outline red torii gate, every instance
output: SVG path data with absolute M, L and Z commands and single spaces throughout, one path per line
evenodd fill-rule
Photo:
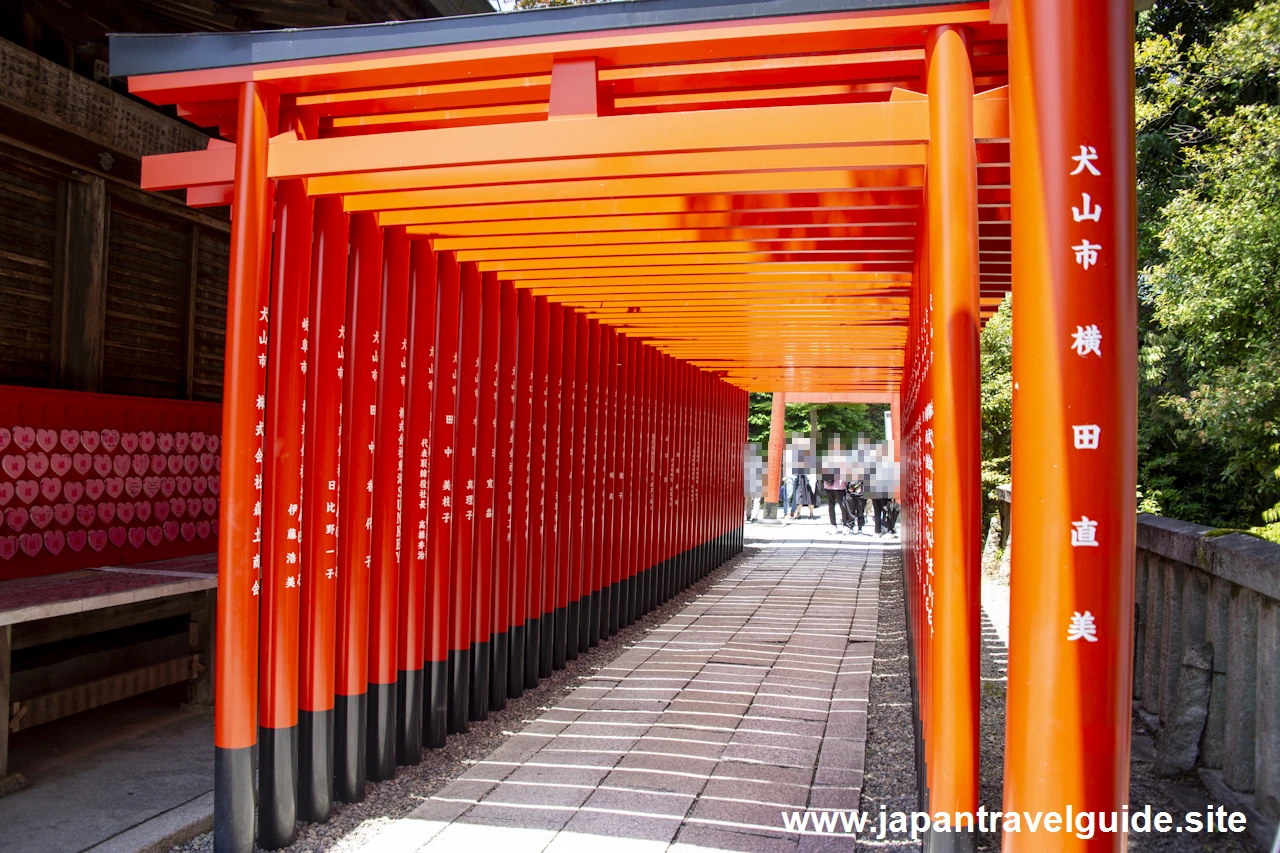
M 230 35 L 114 37 L 113 68 L 139 94 L 227 137 L 203 152 L 146 158 L 145 186 L 187 190 L 191 205 L 233 204 L 227 331 L 218 639 L 215 847 L 247 852 L 255 840 L 251 747 L 261 748 L 257 840 L 265 848 L 289 843 L 296 819 L 319 820 L 419 755 L 715 566 L 741 548 L 740 459 L 748 390 L 897 396 L 901 399 L 910 618 L 923 808 L 940 813 L 977 808 L 978 596 L 978 326 L 1011 287 L 1019 297 L 1014 333 L 1016 519 L 1005 779 L 1007 810 L 1116 811 L 1127 798 L 1135 464 L 1135 293 L 1131 3 L 1099 0 L 916 3 L 912 0 L 770 0 L 752 4 L 647 1 L 376 27 Z M 1123 837 L 1040 832 L 1005 835 L 1008 850 L 1122 849 Z M 676 489 L 705 494 L 703 514 L 650 512 Z M 929 850 L 972 848 L 971 835 L 937 832 Z

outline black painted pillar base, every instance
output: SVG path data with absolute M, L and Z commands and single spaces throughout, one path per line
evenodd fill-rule
M 425 748 L 440 748 L 445 745 L 447 734 L 448 684 L 448 660 L 429 661 L 424 664 L 426 678 L 425 695 L 424 730 L 423 735 Z
M 539 649 L 539 661 L 538 672 L 539 678 L 545 678 L 550 676 L 554 669 L 554 645 L 556 616 L 555 611 L 542 613 L 539 619 L 540 632 Z
M 490 666 L 492 649 L 488 641 L 473 644 L 469 653 L 471 659 L 469 717 L 470 721 L 481 721 L 489 715 L 490 676 Z
M 368 780 L 375 782 L 389 780 L 395 777 L 396 755 L 396 710 L 397 688 L 396 683 L 382 684 L 370 683 L 367 690 L 368 706 L 367 743 L 366 747 Z
M 489 700 L 491 711 L 497 712 L 505 709 L 508 694 L 509 664 L 508 630 L 502 632 L 491 634 L 490 642 L 492 650 L 492 664 Z
M 255 818 L 255 802 L 253 756 L 254 746 L 237 748 L 215 747 L 214 784 L 214 853 L 250 853 L 254 850 Z
M 367 694 L 336 695 L 334 707 L 334 799 L 339 802 L 356 803 L 364 800 L 367 777 L 365 751 L 366 738 Z
M 529 689 L 536 687 L 539 679 L 541 652 L 540 648 L 542 631 L 541 618 L 527 620 L 525 629 L 524 688 Z
M 633 620 L 634 584 L 632 577 L 624 577 L 620 582 L 621 589 L 620 593 L 619 624 L 620 629 L 629 626 Z
M 326 822 L 332 814 L 334 765 L 334 713 L 332 709 L 324 711 L 299 710 L 298 739 L 299 744 L 298 761 L 299 762 L 297 816 L 301 822 Z
M 523 696 L 524 686 L 525 638 L 526 629 L 523 623 L 509 629 L 508 634 L 509 641 L 508 658 L 507 695 L 509 699 Z
M 568 611 L 567 607 L 557 607 L 554 612 L 554 630 L 552 640 L 552 670 L 559 670 L 564 668 L 567 655 L 567 643 Z
M 586 648 L 597 646 L 601 635 L 601 617 L 602 609 L 607 598 L 607 588 L 591 592 L 583 601 L 585 630 L 583 634 L 587 641 Z
M 602 638 L 615 636 L 621 626 L 621 605 L 622 583 L 620 580 L 609 585 L 607 596 L 608 606 L 607 611 L 602 611 Z M 607 619 L 603 613 L 607 612 Z
M 289 846 L 296 839 L 297 791 L 297 727 L 269 728 L 259 726 L 259 779 L 258 846 L 267 851 Z
M 448 734 L 463 733 L 468 731 L 469 716 L 470 653 L 470 649 L 450 650 L 449 657 Z
M 589 621 L 589 612 L 585 607 L 587 599 L 583 597 L 576 600 L 569 600 L 566 609 L 566 647 L 565 654 L 566 660 L 575 660 L 582 648 L 581 641 Z
M 977 838 L 974 830 L 936 831 L 931 830 L 925 835 L 923 847 L 924 853 L 974 853 L 977 849 Z
M 398 670 L 396 700 L 396 763 L 400 765 L 416 765 L 420 763 L 422 750 L 423 690 L 424 683 L 423 670 Z

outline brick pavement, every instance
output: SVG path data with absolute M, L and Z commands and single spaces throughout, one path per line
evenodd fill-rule
M 577 686 L 559 703 L 409 815 L 386 826 L 362 848 L 381 853 L 404 851 L 534 853 L 725 850 L 736 851 L 808 851 L 852 844 L 849 837 L 799 836 L 781 829 L 782 809 L 857 809 L 862 779 L 867 704 L 877 616 L 879 578 L 885 548 L 898 546 L 865 538 L 828 535 L 824 524 L 800 523 L 779 527 L 753 526 L 755 554 L 664 624 Z

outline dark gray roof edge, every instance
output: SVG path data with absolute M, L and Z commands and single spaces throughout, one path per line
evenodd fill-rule
M 610 2 L 522 11 L 331 27 L 226 33 L 159 34 L 110 34 L 110 75 L 121 77 L 329 57 L 476 42 L 658 26 L 838 12 L 883 10 L 963 4 L 974 0 L 617 0 Z

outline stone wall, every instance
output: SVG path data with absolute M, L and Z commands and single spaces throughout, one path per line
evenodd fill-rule
M 1134 704 L 1157 729 L 1158 768 L 1168 776 L 1198 769 L 1211 790 L 1222 786 L 1252 802 L 1257 814 L 1273 824 L 1280 819 L 1280 546 L 1245 534 L 1215 535 L 1210 527 L 1147 514 L 1138 515 L 1135 585 Z M 1009 489 L 1001 489 L 1002 536 L 1009 536 Z

